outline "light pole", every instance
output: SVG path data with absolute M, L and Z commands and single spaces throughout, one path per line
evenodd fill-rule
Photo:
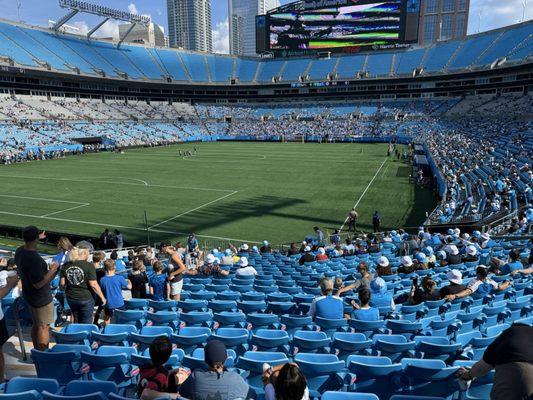
M 480 31 L 481 21 L 482 14 L 482 10 L 479 10 L 478 15 L 478 24 L 477 33 L 481 32 Z
M 527 0 L 523 0 L 522 3 L 523 9 L 523 13 L 521 22 L 524 22 L 525 20 L 525 16 L 527 4 Z
M 21 0 L 17 0 L 17 9 L 18 17 L 18 21 L 21 22 L 20 12 L 21 6 Z

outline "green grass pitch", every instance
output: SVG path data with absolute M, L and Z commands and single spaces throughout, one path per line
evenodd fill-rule
M 360 218 L 359 229 L 370 231 L 371 214 L 377 209 L 381 214 L 384 229 L 419 225 L 424 219 L 425 212 L 433 207 L 434 201 L 430 190 L 417 188 L 409 180 L 410 166 L 386 157 L 387 144 L 322 144 L 237 142 L 187 144 L 147 149 L 128 149 L 125 154 L 99 153 L 49 161 L 0 166 L 0 224 L 22 226 L 34 224 L 46 230 L 97 236 L 107 227 L 120 229 L 128 242 L 145 243 L 147 239 L 144 216 L 146 211 L 151 243 L 167 238 L 182 238 L 187 232 L 194 232 L 208 244 L 229 240 L 236 242 L 259 242 L 265 239 L 277 244 L 301 240 L 317 225 L 330 232 L 342 225 L 347 213 L 356 203 Z M 192 150 L 194 146 L 199 150 L 196 156 L 184 158 L 178 156 L 178 150 Z

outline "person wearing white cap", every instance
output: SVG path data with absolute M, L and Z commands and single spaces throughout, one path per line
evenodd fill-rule
M 390 307 L 393 312 L 395 309 L 395 305 L 393 297 L 391 292 L 387 291 L 387 284 L 382 278 L 378 277 L 371 282 L 370 285 L 371 298 L 370 303 L 371 307 Z
M 315 261 L 315 257 L 311 252 L 311 247 L 307 245 L 304 249 L 304 253 L 301 257 L 299 261 L 299 265 L 304 265 L 305 263 L 309 263 Z
M 244 243 L 245 244 L 242 244 L 239 250 L 240 253 L 247 253 L 249 252 L 249 248 L 248 244 Z
M 412 258 L 409 256 L 403 256 L 401 259 L 401 265 L 398 269 L 398 272 L 408 274 L 414 272 L 416 269 L 413 262 Z
M 446 259 L 448 264 L 451 265 L 455 265 L 463 263 L 462 258 L 459 254 L 459 251 L 456 245 L 451 244 L 451 245 L 446 246 L 445 250 L 446 250 L 447 255 Z
M 485 266 L 481 265 L 476 268 L 476 277 L 469 282 L 466 289 L 458 293 L 454 294 L 447 295 L 445 299 L 452 301 L 458 298 L 466 297 L 476 293 L 478 297 L 483 297 L 488 295 L 496 291 L 502 291 L 507 289 L 511 285 L 511 281 L 505 281 L 499 284 L 493 280 L 488 277 L 488 270 Z
M 264 240 L 262 245 L 260 249 L 259 250 L 261 254 L 270 253 L 272 252 L 272 249 L 268 241 Z
M 462 292 L 467 288 L 463 284 L 462 275 L 461 271 L 455 269 L 451 269 L 446 275 L 450 283 L 446 286 L 442 287 L 439 292 L 442 299 L 449 295 L 453 295 Z
M 222 269 L 218 264 L 218 259 L 212 254 L 208 254 L 205 259 L 205 261 L 203 265 L 196 269 L 191 270 L 187 273 L 190 275 L 194 275 L 198 274 L 206 276 L 225 276 L 229 275 L 229 271 Z
M 326 261 L 329 259 L 324 248 L 322 247 L 320 247 L 317 251 L 316 260 L 319 261 Z
M 229 267 L 233 266 L 234 263 L 233 252 L 231 249 L 226 249 L 221 259 L 221 265 L 224 266 L 229 266 Z
M 481 242 L 480 246 L 484 249 L 491 248 L 497 245 L 496 244 L 494 241 L 493 241 L 488 233 L 482 233 L 480 238 Z
M 470 263 L 479 261 L 479 258 L 477 254 L 478 253 L 477 249 L 474 245 L 470 245 L 466 247 L 465 252 L 466 254 L 462 257 L 462 261 L 465 262 L 470 262 Z
M 241 257 L 238 263 L 237 264 L 240 268 L 234 273 L 238 276 L 248 276 L 257 275 L 257 272 L 255 268 L 249 265 L 248 259 L 245 257 Z

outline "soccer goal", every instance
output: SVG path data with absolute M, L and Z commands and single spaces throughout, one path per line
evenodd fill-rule
M 282 140 L 281 138 L 282 143 L 287 143 L 291 142 L 300 143 L 305 143 L 305 135 L 282 135 Z

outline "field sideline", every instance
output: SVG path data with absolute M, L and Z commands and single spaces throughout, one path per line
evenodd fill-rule
M 304 239 L 316 224 L 329 231 L 342 226 L 347 212 L 356 204 L 361 217 L 360 228 L 369 231 L 372 211 L 381 212 L 384 229 L 416 225 L 423 221 L 425 213 L 433 207 L 434 201 L 430 190 L 416 188 L 408 179 L 411 166 L 386 158 L 386 144 L 327 144 L 223 142 L 186 144 L 159 148 L 126 150 L 125 154 L 107 153 L 92 154 L 56 160 L 1 166 L 0 224 L 21 226 L 34 223 L 43 229 L 96 236 L 106 227 L 120 229 L 128 242 L 146 242 L 147 235 L 144 217 L 145 210 L 152 241 L 168 238 L 176 239 L 189 232 L 196 232 L 203 240 L 215 242 L 221 240 L 259 242 L 266 239 L 276 244 Z M 197 156 L 180 158 L 177 151 L 190 150 L 198 148 Z

